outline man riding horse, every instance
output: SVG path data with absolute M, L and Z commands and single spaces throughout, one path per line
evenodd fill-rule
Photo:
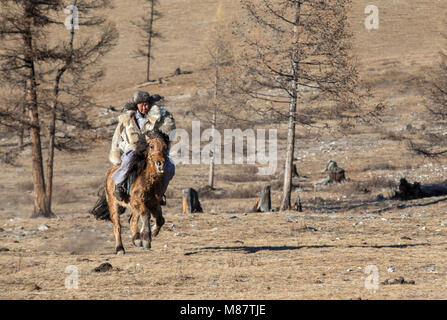
M 119 122 L 115 130 L 109 155 L 109 159 L 112 164 L 121 166 L 111 175 L 115 186 L 114 196 L 120 201 L 124 201 L 128 194 L 127 182 L 130 172 L 132 159 L 135 153 L 136 145 L 141 134 L 154 131 L 158 131 L 169 137 L 172 130 L 175 130 L 175 122 L 173 116 L 164 108 L 155 103 L 161 99 L 158 95 L 151 96 L 147 91 L 136 91 L 133 96 L 133 101 L 125 103 L 123 108 L 123 112 L 118 119 Z M 166 206 L 166 200 L 165 193 L 169 183 L 175 173 L 175 165 L 168 156 L 164 166 L 163 189 L 163 197 L 160 204 Z

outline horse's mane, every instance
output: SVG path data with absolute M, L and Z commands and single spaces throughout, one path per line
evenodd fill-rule
M 170 141 L 168 136 L 162 132 L 157 130 L 153 130 L 155 131 L 152 131 L 145 134 L 151 139 L 161 138 L 167 146 L 169 144 L 169 140 Z M 144 133 L 142 136 L 144 137 Z M 141 136 L 140 137 L 141 139 Z
M 154 139 L 161 138 L 164 143 L 168 145 L 169 141 L 169 137 L 165 134 L 159 131 L 153 131 L 140 135 L 136 147 L 134 155 L 131 160 L 129 165 L 130 171 L 129 169 L 129 174 L 136 172 L 136 176 L 139 176 L 146 167 L 147 163 L 148 151 L 148 144 L 146 140 L 146 136 L 150 138 L 150 139 Z

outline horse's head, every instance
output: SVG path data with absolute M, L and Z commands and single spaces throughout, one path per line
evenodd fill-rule
M 147 145 L 147 164 L 155 169 L 154 170 L 153 174 L 160 175 L 164 174 L 164 169 L 165 163 L 167 159 L 168 153 L 168 142 L 167 137 L 163 134 L 159 132 L 155 131 L 155 132 L 146 133 L 145 137 Z

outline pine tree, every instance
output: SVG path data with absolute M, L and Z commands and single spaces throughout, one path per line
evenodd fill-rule
M 31 217 L 54 217 L 51 208 L 52 186 L 54 160 L 54 148 L 73 150 L 74 146 L 81 143 L 82 135 L 78 131 L 62 135 L 56 140 L 57 131 L 67 133 L 69 125 L 74 130 L 88 129 L 90 125 L 83 107 L 91 106 L 93 102 L 85 93 L 104 74 L 98 66 L 101 57 L 113 47 L 117 38 L 117 32 L 113 25 L 109 24 L 103 19 L 91 14 L 92 11 L 103 8 L 109 4 L 109 0 L 73 0 L 69 2 L 58 0 L 6 0 L 1 2 L 0 29 L 0 80 L 5 89 L 0 92 L 8 103 L 0 105 L 0 124 L 14 131 L 21 131 L 29 128 L 32 152 L 32 166 L 34 190 L 34 211 Z M 64 22 L 57 19 L 58 13 L 62 12 L 67 4 L 75 5 L 78 11 L 91 16 L 80 21 L 79 27 L 99 29 L 98 37 L 86 37 L 75 44 L 75 20 L 71 20 L 71 28 L 67 35 L 68 42 L 56 41 L 50 45 L 48 39 L 64 27 Z M 49 153 L 47 165 L 47 180 L 45 180 L 42 150 L 42 133 L 48 133 Z M 28 112 L 28 118 L 23 111 L 24 107 Z M 58 120 L 64 125 L 55 126 Z

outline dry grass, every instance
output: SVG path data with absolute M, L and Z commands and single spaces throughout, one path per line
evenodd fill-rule
M 60 205 L 74 203 L 80 201 L 80 198 L 76 192 L 71 188 L 66 185 L 55 185 L 53 191 L 55 203 Z
M 362 181 L 347 181 L 338 184 L 336 183 L 330 185 L 327 191 L 349 197 L 356 195 L 376 193 L 374 192 L 380 192 L 384 189 L 393 190 L 397 188 L 398 181 L 394 181 L 386 178 L 380 177 L 374 177 L 370 179 Z
M 34 187 L 34 185 L 32 181 L 22 181 L 24 182 L 19 182 L 17 185 L 17 190 L 21 192 L 32 191 L 33 191 Z
M 378 163 L 370 164 L 366 166 L 361 170 L 365 172 L 384 170 L 391 171 L 401 170 L 399 169 L 409 170 L 413 168 L 413 166 L 409 163 L 402 165 L 399 166 L 388 163 L 382 162 L 383 163 Z
M 360 123 L 345 136 L 317 129 L 326 125 L 320 122 L 313 128 L 297 126 L 296 155 L 299 159 L 298 170 L 308 177 L 294 182 L 303 188 L 299 193 L 305 208 L 305 212 L 243 213 L 253 206 L 253 200 L 264 184 L 272 185 L 272 206 L 279 204 L 281 181 L 268 178 L 255 179 L 255 169 L 239 166 L 223 166 L 218 168 L 217 188 L 227 192 L 224 196 L 201 197 L 204 214 L 182 215 L 181 201 L 168 201 L 168 206 L 163 208 L 166 224 L 148 252 L 131 246 L 126 213 L 122 218 L 125 256 L 115 256 L 112 229 L 107 222 L 95 221 L 87 212 L 96 200 L 96 189 L 103 179 L 90 177 L 91 173 L 105 173 L 108 166 L 109 141 L 99 144 L 81 156 L 56 153 L 55 175 L 65 183 L 55 187 L 54 210 L 59 219 L 27 219 L 10 221 L 11 217 L 28 217 L 32 210 L 31 184 L 24 179 L 32 176 L 30 158 L 17 159 L 20 171 L 10 165 L 2 169 L 0 224 L 3 229 L 1 246 L 11 250 L 0 253 L 0 299 L 349 299 L 446 299 L 447 292 L 445 254 L 446 227 L 440 224 L 446 221 L 447 202 L 442 201 L 429 205 L 432 199 L 404 202 L 385 201 L 349 209 L 341 203 L 361 199 L 372 199 L 384 189 L 394 188 L 403 168 L 411 181 L 430 182 L 445 179 L 444 163 L 409 156 L 404 149 L 399 129 L 411 124 L 404 132 L 411 135 L 424 125 L 418 120 L 423 109 L 423 98 L 411 80 L 417 78 L 436 60 L 441 40 L 438 26 L 443 17 L 445 3 L 426 0 L 397 5 L 387 0 L 378 0 L 374 3 L 381 9 L 381 29 L 375 33 L 363 28 L 364 10 L 369 1 L 355 1 L 351 14 L 356 42 L 353 47 L 359 59 L 361 76 L 372 84 L 377 101 L 387 104 L 380 127 Z M 217 5 L 215 0 L 161 1 L 160 11 L 166 15 L 159 22 L 160 31 L 166 38 L 154 46 L 157 59 L 153 71 L 154 79 L 171 73 L 179 66 L 194 73 L 171 78 L 163 84 L 139 87 L 167 97 L 166 107 L 175 115 L 177 127 L 189 130 L 192 118 L 184 116 L 192 107 L 182 97 L 201 89 L 206 33 L 213 20 Z M 128 52 L 138 41 L 130 21 L 140 14 L 142 1 L 138 0 L 135 7 L 115 0 L 115 9 L 104 13 L 116 21 L 121 35 L 119 46 L 106 58 L 107 76 L 90 94 L 97 98 L 99 104 L 117 106 L 129 99 L 139 83 L 144 81 L 144 61 L 134 59 Z M 168 198 L 179 198 L 183 188 L 193 187 L 197 190 L 207 182 L 208 167 L 200 165 L 177 166 L 176 175 L 168 190 Z M 346 170 L 351 181 L 315 189 L 310 187 L 325 176 L 320 172 L 330 157 Z M 378 266 L 380 280 L 401 277 L 415 281 L 415 286 L 381 285 L 375 293 L 365 288 L 365 268 L 369 265 Z M 64 269 L 71 264 L 79 269 L 79 290 L 66 290 Z M 280 162 L 284 160 L 285 125 L 278 133 Z M 113 271 L 99 274 L 91 271 L 106 260 L 114 266 Z M 238 10 L 238 1 L 224 0 L 229 16 Z M 48 231 L 35 231 L 42 222 L 50 226 Z M 96 117 L 99 110 L 91 109 L 91 116 Z M 394 274 L 387 271 L 390 265 L 395 269 Z M 334 149 L 325 151 L 333 141 Z M 317 210 L 330 207 L 330 212 Z M 42 289 L 34 291 L 36 283 Z
M 216 175 L 216 180 L 220 181 L 241 183 L 246 182 L 255 182 L 259 181 L 261 182 L 270 181 L 275 177 L 262 175 L 247 173 L 236 173 L 234 174 L 220 174 Z
M 198 190 L 199 194 L 199 199 L 208 199 L 206 200 L 215 199 L 241 199 L 254 198 L 258 196 L 262 186 L 255 185 L 249 184 L 245 184 L 243 185 L 239 185 L 235 186 L 230 189 L 224 189 L 220 188 L 215 190 L 211 190 L 207 187 L 203 187 Z

